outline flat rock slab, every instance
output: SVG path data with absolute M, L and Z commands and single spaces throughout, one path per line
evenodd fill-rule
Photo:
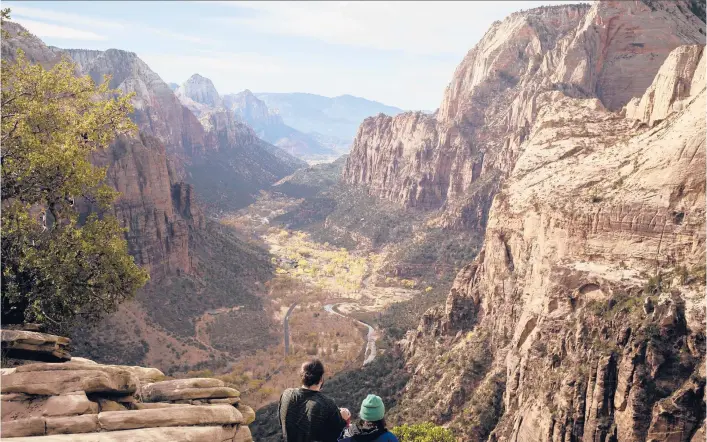
M 174 407 L 184 407 L 184 404 L 179 404 L 159 402 L 153 403 L 136 403 L 135 406 L 138 410 L 149 409 L 167 408 Z
M 221 387 L 225 386 L 224 382 L 218 379 L 210 378 L 190 378 L 186 379 L 179 379 L 156 382 L 143 386 L 148 389 L 163 390 L 169 390 L 189 388 L 200 388 Z
M 143 390 L 141 399 L 145 402 L 182 401 L 190 404 L 190 400 L 199 399 L 230 398 L 240 398 L 240 391 L 227 387 L 213 387 L 211 388 L 189 388 L 165 391 Z
M 108 432 L 81 434 L 52 435 L 36 437 L 25 437 L 13 439 L 13 442 L 127 442 L 197 442 L 212 441 L 216 442 L 231 441 L 236 435 L 238 426 L 227 426 L 181 427 L 151 428 Z
M 3 422 L 0 426 L 0 438 L 7 438 L 27 436 L 44 435 L 45 433 L 45 418 L 35 417 L 37 418 L 20 419 Z
M 224 386 L 225 384 L 221 380 L 209 378 L 193 378 L 191 379 L 182 379 L 165 381 L 148 384 L 143 386 L 141 390 L 142 400 L 146 402 L 187 401 L 202 399 L 225 398 L 233 398 L 240 397 L 240 391 Z
M 50 417 L 46 418 L 46 433 L 50 435 L 55 434 L 69 434 L 92 433 L 100 430 L 100 428 L 97 415 L 93 414 L 86 415 L 65 417 Z
M 62 361 L 69 360 L 71 357 L 66 348 L 70 342 L 69 338 L 43 333 L 21 330 L 6 330 L 0 330 L 0 345 L 6 357 L 10 358 L 51 361 Z
M 69 361 L 61 363 L 39 363 L 29 364 L 18 367 L 18 372 L 41 371 L 66 370 L 100 370 L 109 372 L 120 371 L 126 371 L 137 377 L 142 384 L 154 383 L 165 377 L 164 373 L 155 368 L 135 366 L 109 365 L 100 364 L 85 358 L 74 357 Z
M 125 370 L 52 370 L 50 371 L 39 371 L 17 372 L 3 376 L 0 391 L 4 393 L 22 393 L 40 395 L 59 395 L 63 393 L 78 391 L 83 391 L 87 393 L 130 394 L 134 393 L 138 386 L 138 379 Z
M 111 431 L 143 428 L 200 425 L 209 425 L 242 424 L 243 416 L 235 407 L 228 405 L 218 405 L 196 406 L 189 406 L 125 411 L 105 412 L 97 414 L 101 429 Z

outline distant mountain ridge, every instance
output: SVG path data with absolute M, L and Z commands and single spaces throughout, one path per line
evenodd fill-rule
M 318 139 L 322 136 L 328 137 L 331 142 L 334 137 L 340 146 L 345 146 L 344 150 L 347 151 L 361 123 L 365 118 L 377 115 L 381 113 L 392 116 L 402 113 L 402 109 L 367 99 L 350 95 L 343 95 L 335 97 L 329 97 L 307 93 L 271 93 L 263 92 L 254 94 L 270 108 L 276 110 L 286 124 L 302 132 L 310 134 Z
M 336 152 L 319 143 L 316 139 L 286 125 L 277 113 L 268 108 L 266 104 L 257 98 L 248 90 L 235 94 L 220 95 L 211 80 L 196 73 L 175 89 L 175 93 L 182 104 L 186 107 L 205 124 L 209 125 L 208 119 L 215 114 L 222 114 L 221 118 L 231 123 L 246 125 L 260 138 L 278 147 L 288 154 L 298 158 L 322 160 L 332 159 L 336 156 Z

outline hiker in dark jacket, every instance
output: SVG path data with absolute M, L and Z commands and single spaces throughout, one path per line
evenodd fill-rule
M 369 394 L 362 403 L 359 415 L 360 420 L 346 428 L 342 438 L 337 442 L 398 442 L 397 436 L 387 430 L 384 417 L 385 413 L 385 408 L 382 399 L 377 395 Z
M 323 382 L 324 366 L 317 358 L 303 364 L 301 370 L 302 388 L 288 388 L 281 394 L 278 410 L 278 416 L 281 426 L 284 442 L 335 442 L 350 418 L 350 413 L 348 409 L 344 408 L 339 409 L 332 400 L 320 392 Z

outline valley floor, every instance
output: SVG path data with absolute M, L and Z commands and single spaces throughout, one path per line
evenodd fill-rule
M 283 389 L 298 384 L 298 370 L 303 360 L 316 355 L 326 364 L 328 376 L 373 361 L 380 350 L 375 345 L 381 333 L 369 325 L 389 306 L 412 299 L 423 292 L 412 280 L 378 276 L 385 261 L 386 251 L 358 250 L 354 251 L 315 241 L 308 233 L 275 225 L 270 221 L 300 203 L 297 199 L 263 193 L 255 203 L 239 211 L 222 217 L 219 222 L 237 230 L 244 240 L 259 244 L 271 253 L 276 275 L 266 284 L 265 307 L 275 323 L 282 324 L 281 338 L 278 344 L 239 358 L 228 367 L 231 374 L 219 376 L 239 389 L 248 402 L 258 408 L 276 400 Z M 197 322 L 197 337 L 202 344 L 208 345 L 209 333 L 222 333 L 213 327 L 213 318 L 222 312 L 208 312 Z M 285 351 L 286 334 L 289 334 L 289 349 Z

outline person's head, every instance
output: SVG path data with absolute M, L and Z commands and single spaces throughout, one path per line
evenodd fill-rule
M 318 359 L 313 359 L 304 363 L 301 368 L 300 375 L 303 386 L 307 388 L 321 388 L 323 377 L 325 371 L 322 362 Z
M 384 418 L 385 414 L 385 408 L 382 400 L 378 395 L 369 394 L 363 401 L 360 409 L 359 416 L 363 424 L 367 426 L 374 426 L 380 429 L 386 429 L 386 423 Z

